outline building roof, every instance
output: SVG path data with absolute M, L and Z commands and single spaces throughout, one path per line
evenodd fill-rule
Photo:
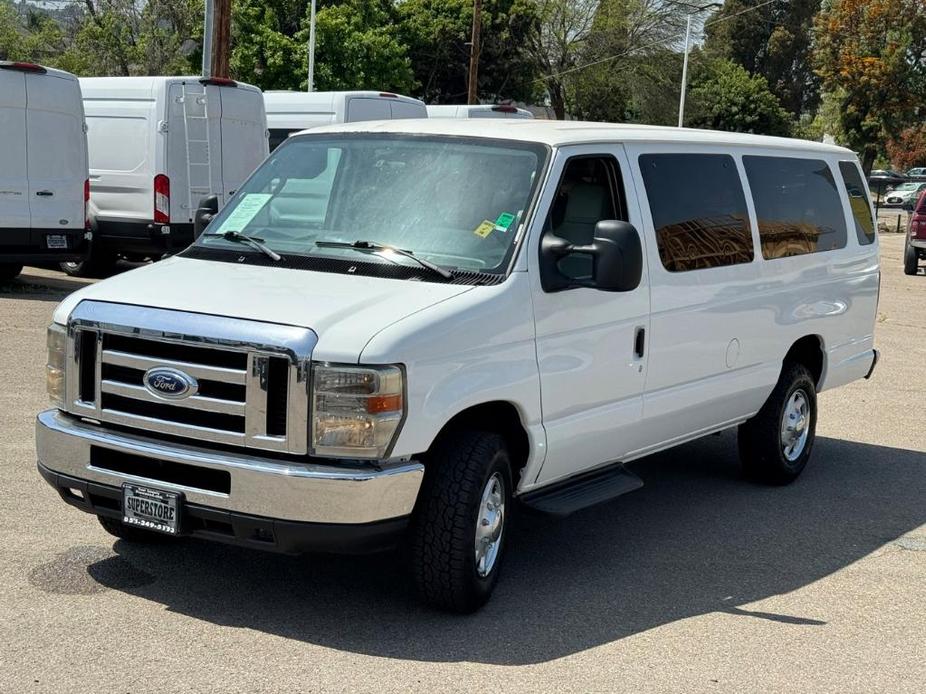
M 544 143 L 553 146 L 608 142 L 678 143 L 759 147 L 847 154 L 849 150 L 833 145 L 804 140 L 719 131 L 675 127 L 534 119 L 423 119 L 408 119 L 384 121 L 368 121 L 318 127 L 311 130 L 313 134 L 341 132 L 369 132 L 474 136 Z

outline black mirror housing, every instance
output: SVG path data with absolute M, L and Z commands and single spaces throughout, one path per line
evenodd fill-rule
M 902 209 L 911 213 L 914 209 L 914 200 L 908 198 L 902 205 Z
M 213 218 L 218 212 L 219 203 L 217 195 L 211 195 L 201 199 L 194 216 L 194 240 L 199 238 Z
M 641 281 L 644 261 L 639 234 L 633 225 L 620 220 L 601 220 L 596 225 L 592 243 L 585 246 L 574 245 L 566 240 L 549 233 L 543 237 L 540 250 L 541 281 L 544 291 L 553 292 L 576 287 L 586 287 L 606 291 L 624 292 L 636 289 Z M 574 280 L 565 276 L 558 270 L 557 263 L 561 258 L 574 253 L 590 255 L 593 260 L 593 277 L 591 281 Z

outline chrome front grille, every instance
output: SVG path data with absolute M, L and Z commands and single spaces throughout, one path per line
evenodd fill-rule
M 307 453 L 308 376 L 311 353 L 317 340 L 313 332 L 303 328 L 98 302 L 81 302 L 69 320 L 68 341 L 69 358 L 67 380 L 69 412 L 106 423 L 216 443 L 298 454 Z M 143 380 L 147 371 L 159 368 L 173 368 L 197 380 L 197 392 L 181 399 L 166 398 L 147 389 Z

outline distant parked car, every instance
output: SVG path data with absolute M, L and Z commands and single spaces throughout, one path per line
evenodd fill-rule
M 883 192 L 895 186 L 908 180 L 904 174 L 891 170 L 872 170 L 868 178 L 869 185 L 875 192 L 879 190 Z
M 901 206 L 909 199 L 911 202 L 917 200 L 919 196 L 926 188 L 926 181 L 922 182 L 913 181 L 900 184 L 892 190 L 885 198 L 885 204 Z
M 913 180 L 926 180 L 926 167 L 917 167 L 909 169 L 906 173 L 907 177 Z
M 903 206 L 909 211 L 913 212 L 908 228 L 905 246 L 904 261 L 904 272 L 908 275 L 917 275 L 919 261 L 926 258 L 926 189 L 919 196 L 915 203 L 912 198 Z

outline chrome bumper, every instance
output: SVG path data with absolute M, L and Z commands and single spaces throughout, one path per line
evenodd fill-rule
M 360 524 L 407 516 L 412 512 L 424 472 L 423 466 L 416 462 L 397 463 L 380 468 L 350 468 L 310 463 L 303 464 L 234 453 L 219 452 L 189 445 L 163 442 L 131 434 L 113 432 L 53 409 L 38 414 L 36 425 L 36 447 L 39 462 L 52 471 L 82 480 L 119 487 L 124 481 L 145 483 L 167 490 L 181 491 L 190 503 L 245 514 L 298 522 Z M 226 494 L 95 467 L 91 462 L 91 447 L 185 465 L 224 471 L 230 474 L 230 491 Z
M 912 247 L 922 250 L 926 250 L 926 239 L 914 239 L 910 238 L 909 242 Z

